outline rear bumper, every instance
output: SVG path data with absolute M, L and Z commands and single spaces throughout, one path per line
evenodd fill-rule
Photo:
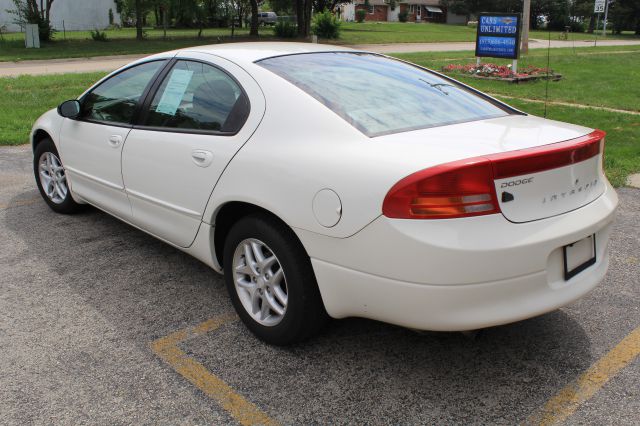
M 605 193 L 590 204 L 572 212 L 539 221 L 517 224 L 508 221 L 500 214 L 472 218 L 430 221 L 410 220 L 396 220 L 380 217 L 356 235 L 345 239 L 337 239 L 299 231 L 299 235 L 310 255 L 325 306 L 331 316 L 337 318 L 353 316 L 370 318 L 412 328 L 448 331 L 476 329 L 516 321 L 557 309 L 585 295 L 603 279 L 608 266 L 608 244 L 617 202 L 616 192 L 608 184 Z M 592 234 L 596 234 L 597 262 L 568 281 L 564 281 L 562 247 Z

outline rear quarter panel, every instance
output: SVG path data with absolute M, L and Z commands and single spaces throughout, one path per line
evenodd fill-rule
M 258 65 L 250 64 L 245 68 L 256 80 L 264 92 L 267 106 L 264 119 L 250 140 L 231 161 L 214 190 L 204 216 L 205 222 L 214 224 L 216 211 L 226 202 L 242 201 L 254 204 L 271 211 L 292 227 L 343 239 L 356 233 L 381 215 L 383 200 L 388 191 L 396 182 L 414 172 L 446 162 L 493 153 L 521 149 L 570 139 L 589 133 L 589 129 L 530 116 L 512 115 L 502 118 L 471 122 L 369 138 L 360 132 L 324 105 L 290 83 Z M 342 218 L 334 227 L 323 227 L 315 218 L 312 208 L 313 199 L 317 192 L 327 187 L 337 193 L 342 204 Z

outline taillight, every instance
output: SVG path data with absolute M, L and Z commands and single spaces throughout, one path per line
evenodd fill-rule
M 382 210 L 384 216 L 391 218 L 414 219 L 437 219 L 465 217 L 492 214 L 500 212 L 493 180 L 535 173 L 581 162 L 601 153 L 604 161 L 604 131 L 596 130 L 590 134 L 568 141 L 532 148 L 472 158 L 440 165 L 417 172 L 403 179 L 393 186 L 384 199 Z
M 383 205 L 383 215 L 392 218 L 420 219 L 453 218 L 490 214 L 499 212 L 493 184 L 493 174 L 491 161 L 484 158 L 478 158 L 449 163 L 420 171 L 401 180 L 391 189 L 385 198 Z

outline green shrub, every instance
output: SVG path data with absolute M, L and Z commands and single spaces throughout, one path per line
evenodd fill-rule
M 329 10 L 325 9 L 323 12 L 317 13 L 313 16 L 312 23 L 312 30 L 314 34 L 321 38 L 328 39 L 337 39 L 339 36 L 341 23 Z
M 362 9 L 358 9 L 355 13 L 357 22 L 360 23 L 364 22 L 366 15 L 366 11 Z
M 581 33 L 585 32 L 586 28 L 585 22 L 581 21 L 576 21 L 572 20 L 570 23 L 570 31 L 573 32 Z
M 108 38 L 106 33 L 105 31 L 101 31 L 97 29 L 95 31 L 91 31 L 91 36 L 94 41 L 103 42 L 107 42 Z
M 293 23 L 289 21 L 279 21 L 273 26 L 274 32 L 274 36 L 282 38 L 295 38 L 297 35 L 297 26 Z
M 398 18 L 400 22 L 407 22 L 408 20 L 408 13 L 407 11 L 403 11 L 398 14 Z

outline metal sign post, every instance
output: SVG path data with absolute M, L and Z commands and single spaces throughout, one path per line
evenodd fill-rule
M 610 3 L 614 2 L 612 1 L 614 0 L 605 0 L 606 2 L 605 9 L 604 13 L 605 13 L 604 17 L 603 30 L 603 37 L 606 37 L 606 30 L 608 18 L 608 11 Z
M 605 4 L 606 0 L 595 0 L 594 7 L 594 13 L 597 14 L 597 19 L 595 32 L 594 32 L 596 37 L 595 41 L 594 46 L 597 46 L 597 35 L 599 31 L 599 26 L 600 14 L 605 11 Z
M 594 7 L 594 11 L 597 15 L 596 29 L 594 30 L 595 38 L 594 46 L 597 46 L 597 35 L 599 31 L 599 25 L 600 15 L 603 11 L 604 13 L 605 5 L 605 1 L 607 0 L 595 0 Z

